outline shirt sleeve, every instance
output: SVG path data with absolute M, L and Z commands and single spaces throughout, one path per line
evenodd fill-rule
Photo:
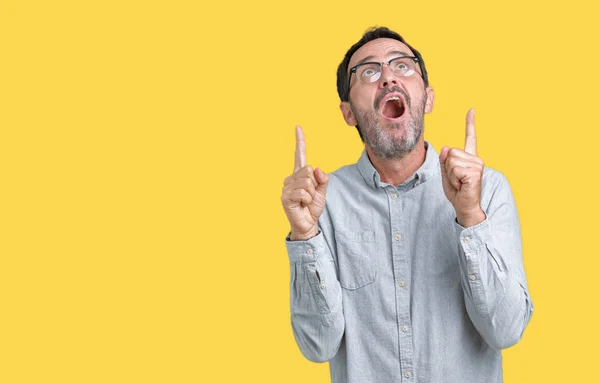
M 514 198 L 507 179 L 499 172 L 493 171 L 493 177 L 488 182 L 493 184 L 485 211 L 486 219 L 479 224 L 465 229 L 455 219 L 455 225 L 458 236 L 461 277 L 467 311 L 472 322 L 485 341 L 492 347 L 499 349 L 510 347 L 520 340 L 533 312 L 533 304 L 530 297 L 523 265 L 520 226 Z
M 306 241 L 292 241 L 286 238 L 286 245 L 290 261 L 290 269 L 291 281 L 290 288 L 291 322 L 295 339 L 303 355 L 309 360 L 320 363 L 331 360 L 339 349 L 345 326 L 342 308 L 342 294 L 340 285 L 338 280 L 334 261 L 324 233 L 321 229 L 318 235 Z

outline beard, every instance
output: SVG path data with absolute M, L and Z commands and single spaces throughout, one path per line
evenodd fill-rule
M 366 143 L 372 150 L 374 154 L 383 159 L 401 159 L 414 149 L 421 138 L 423 134 L 424 124 L 424 110 L 426 102 L 426 95 L 421 102 L 416 102 L 414 106 L 409 96 L 402 88 L 394 87 L 383 92 L 376 98 L 375 105 L 373 110 L 359 110 L 350 101 L 350 107 L 357 121 L 357 126 Z M 387 122 L 385 129 L 381 124 L 381 117 L 378 107 L 379 101 L 387 94 L 392 92 L 398 92 L 402 94 L 406 103 L 403 121 L 397 122 Z M 405 132 L 400 136 L 394 135 L 399 131 Z M 391 132 L 387 132 L 388 128 Z

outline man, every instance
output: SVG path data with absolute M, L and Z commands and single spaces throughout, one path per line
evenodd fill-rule
M 477 155 L 473 109 L 467 113 L 465 149 L 443 147 L 439 155 L 423 137 L 423 116 L 433 109 L 434 96 L 421 55 L 397 34 L 386 28 L 371 29 L 348 51 L 338 70 L 338 89 L 343 117 L 348 124 L 357 128 L 366 146 L 357 164 L 343 167 L 329 175 L 306 164 L 305 141 L 301 128 L 296 128 L 297 143 L 294 173 L 283 182 L 282 203 L 292 229 L 286 241 L 291 266 L 291 317 L 294 336 L 304 357 L 316 362 L 330 361 L 331 380 L 336 383 L 397 382 L 502 382 L 501 349 L 512 346 L 520 340 L 533 312 L 522 261 L 520 229 L 515 203 L 507 180 L 501 173 L 486 167 Z

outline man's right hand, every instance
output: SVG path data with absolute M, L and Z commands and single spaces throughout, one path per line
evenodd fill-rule
M 296 146 L 294 172 L 284 180 L 284 185 L 281 199 L 283 206 L 291 227 L 290 240 L 306 240 L 318 235 L 318 219 L 324 210 L 326 199 L 326 192 L 329 176 L 320 169 L 313 170 L 311 166 L 306 166 L 306 146 L 303 132 L 301 126 L 296 126 Z

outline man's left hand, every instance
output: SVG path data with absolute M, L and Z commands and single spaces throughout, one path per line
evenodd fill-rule
M 477 156 L 476 143 L 476 137 L 474 121 L 474 109 L 470 109 L 467 114 L 466 121 L 466 131 L 465 146 L 464 150 L 444 146 L 441 150 L 440 157 L 440 162 L 443 188 L 446 196 L 453 206 L 456 212 L 458 223 L 464 227 L 468 227 L 473 226 L 485 220 L 486 216 L 480 206 L 481 198 L 481 189 L 484 164 L 483 160 Z

